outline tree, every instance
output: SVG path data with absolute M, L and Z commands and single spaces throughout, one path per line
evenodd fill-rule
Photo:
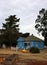
M 16 46 L 17 43 L 16 42 L 18 37 L 19 31 L 19 27 L 18 29 L 19 25 L 20 24 L 16 24 L 19 22 L 20 18 L 19 19 L 15 16 L 17 15 L 10 15 L 9 17 L 5 19 L 6 23 L 3 23 L 3 27 L 4 31 L 3 34 L 4 32 L 3 36 L 4 40 L 3 42 L 7 45 L 5 46 L 12 46 L 12 45 Z
M 19 33 L 19 37 L 27 37 L 31 34 L 27 32 L 28 33 Z
M 47 10 L 46 10 L 42 8 L 39 12 L 39 16 L 38 14 L 36 21 L 35 19 L 36 26 L 35 24 L 36 31 L 37 29 L 39 34 L 41 31 L 41 33 L 44 38 L 45 44 L 46 46 L 47 44 Z
M 3 39 L 2 35 L 0 35 L 0 36 L 0 48 L 2 47 L 3 41 L 2 43 Z
M 31 34 L 29 33 L 26 33 L 22 34 L 22 37 L 27 37 Z
M 4 39 L 3 36 L 4 38 L 3 34 L 3 31 L 5 30 L 1 29 L 0 30 L 0 47 L 2 48 L 3 43 Z

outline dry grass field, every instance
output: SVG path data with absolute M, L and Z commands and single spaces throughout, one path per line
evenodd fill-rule
M 33 54 L 28 52 L 29 53 L 24 53 L 20 51 L 12 50 L 7 48 L 5 49 L 0 49 L 0 55 L 5 55 L 6 54 L 10 55 L 11 54 L 18 54 L 20 59 L 34 59 L 39 60 L 43 60 L 47 61 L 47 49 L 45 49 L 41 50 L 41 52 L 37 54 Z
M 5 59 L 2 60 L 2 57 L 5 57 L 6 58 L 13 54 L 18 54 L 18 59 L 13 62 L 15 63 L 12 64 L 11 62 L 11 65 L 43 65 L 47 65 L 47 49 L 44 49 L 39 52 L 41 53 L 36 54 L 28 53 L 30 52 L 24 53 L 20 51 L 12 50 L 9 48 L 5 48 L 7 49 L 0 49 L 0 65 L 4 65 L 4 63 L 3 63 Z M 7 64 L 6 63 L 6 65 L 7 65 Z

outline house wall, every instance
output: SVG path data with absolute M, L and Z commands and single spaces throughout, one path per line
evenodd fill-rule
M 22 37 L 20 37 L 17 41 L 17 45 L 18 49 L 23 49 L 24 47 L 24 41 Z
M 38 47 L 39 49 L 43 49 L 44 47 L 44 42 L 42 41 L 31 41 L 31 47 Z
M 19 49 L 24 49 L 22 48 L 30 49 L 32 47 L 38 47 L 39 49 L 43 49 L 44 47 L 44 42 L 42 41 L 35 41 L 35 40 L 28 43 L 30 44 L 29 46 L 27 41 L 26 44 L 27 42 L 27 46 L 25 46 L 25 40 L 24 42 L 23 38 L 20 38 L 16 41 L 18 42 L 17 45 Z
M 35 41 L 31 41 L 31 47 L 35 47 L 36 46 L 36 42 Z
M 41 49 L 41 42 L 38 42 L 38 48 Z
M 41 49 L 45 48 L 44 47 L 44 42 L 41 42 Z
M 21 49 L 25 48 L 24 43 L 25 42 L 18 42 L 17 46 L 18 46 L 19 49 Z

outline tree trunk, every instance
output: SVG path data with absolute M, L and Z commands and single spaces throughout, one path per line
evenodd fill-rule
M 45 35 L 44 43 L 47 47 L 47 32 Z

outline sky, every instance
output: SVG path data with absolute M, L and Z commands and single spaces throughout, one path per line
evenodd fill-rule
M 19 26 L 20 30 L 19 31 L 24 33 L 29 32 L 31 36 L 32 33 L 33 34 L 38 37 L 42 39 L 44 38 L 40 35 L 38 33 L 37 35 L 37 30 L 35 28 L 35 21 L 37 17 L 38 13 L 39 15 L 39 10 L 41 10 L 43 8 L 47 9 L 47 0 L 0 0 L 0 28 L 2 28 L 2 23 L 6 22 L 5 19 L 9 17 L 8 16 L 12 15 L 16 15 L 18 19 L 19 17 L 20 19 Z

